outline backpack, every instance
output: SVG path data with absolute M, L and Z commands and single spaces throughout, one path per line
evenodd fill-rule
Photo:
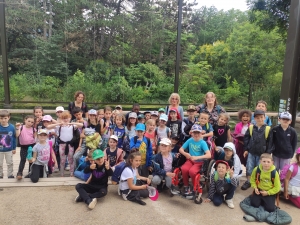
M 19 139 L 19 137 L 21 136 L 19 135 L 17 139 L 18 141 L 17 147 L 21 147 L 21 145 Z M 23 129 L 23 124 L 20 129 L 20 134 L 22 134 L 21 133 Z M 33 131 L 33 136 L 35 132 L 34 127 L 32 127 Z
M 255 180 L 257 187 L 260 182 L 261 168 L 260 170 L 259 166 L 257 166 L 256 175 L 256 180 Z M 275 169 L 271 171 L 271 177 L 272 187 L 274 187 L 274 182 L 277 170 L 276 171 L 276 167 Z
M 112 176 L 111 179 L 112 181 L 116 182 L 117 185 L 120 182 L 120 178 L 122 173 L 126 167 L 129 167 L 133 172 L 133 169 L 129 166 L 123 161 L 124 162 L 122 162 L 116 166 Z M 122 182 L 126 181 L 124 180 L 125 181 L 121 181 Z
M 266 126 L 265 131 L 265 137 L 266 141 L 269 135 L 270 129 L 271 127 L 270 126 Z M 250 124 L 249 127 L 249 133 L 252 138 L 253 129 L 254 125 L 252 124 Z
M 291 176 L 291 178 L 295 177 L 297 175 L 298 171 L 298 164 L 296 163 L 291 163 L 293 164 L 288 164 L 284 166 L 282 170 L 280 172 L 280 179 L 281 183 L 284 182 L 284 181 L 286 177 L 286 175 L 289 170 L 290 166 L 293 166 L 293 170 Z

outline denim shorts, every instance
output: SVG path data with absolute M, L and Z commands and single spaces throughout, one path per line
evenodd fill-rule
M 251 176 L 252 172 L 255 167 L 259 165 L 260 161 L 260 156 L 252 155 L 250 152 L 248 155 L 246 167 L 246 176 Z

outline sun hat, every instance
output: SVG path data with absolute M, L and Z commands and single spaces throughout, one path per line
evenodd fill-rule
M 165 109 L 164 108 L 160 108 L 159 107 L 158 112 L 164 112 L 165 114 Z
M 93 109 L 90 109 L 88 112 L 89 115 L 97 115 L 97 111 Z
M 292 115 L 288 112 L 282 112 L 281 114 L 280 112 L 279 118 L 281 119 L 285 119 L 292 120 Z
M 198 132 L 202 132 L 202 128 L 201 125 L 197 124 L 194 124 L 191 129 L 191 132 L 196 132 L 194 131 Z
M 60 106 L 59 106 L 57 107 L 56 108 L 56 112 L 63 111 L 64 111 L 64 107 Z
M 156 188 L 155 188 L 151 186 L 147 186 L 148 191 L 149 193 L 149 197 L 152 201 L 156 201 L 158 199 L 159 195 L 159 194 Z
M 117 105 L 115 108 L 115 109 L 120 108 L 122 111 L 122 106 L 121 105 Z
M 47 134 L 47 130 L 45 129 L 39 129 L 38 134 L 38 135 L 43 134 Z
M 131 114 L 130 112 L 128 118 L 135 118 L 136 119 L 137 118 L 137 114 L 135 112 L 131 112 Z
M 118 143 L 118 137 L 116 135 L 112 135 L 111 134 L 110 139 L 116 140 Z
M 97 160 L 96 159 L 104 157 L 104 154 L 102 150 L 98 149 L 96 149 L 92 154 L 92 156 L 93 160 Z
M 169 138 L 162 138 L 159 143 L 161 144 L 168 145 L 168 146 L 171 145 L 171 142 Z
M 138 123 L 135 128 L 136 131 L 145 131 L 145 125 L 141 123 Z
M 52 116 L 50 115 L 45 115 L 44 117 L 43 115 L 42 121 L 52 121 Z
M 187 111 L 196 111 L 196 107 L 193 105 L 189 105 L 187 109 Z
M 162 114 L 159 119 L 161 120 L 168 121 L 168 116 L 166 114 Z

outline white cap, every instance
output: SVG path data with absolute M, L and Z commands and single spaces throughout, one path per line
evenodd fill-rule
M 137 118 L 137 114 L 135 112 L 131 112 L 128 117 L 129 118 Z
M 160 144 L 169 145 L 171 145 L 171 142 L 169 138 L 163 138 L 160 140 Z
M 118 137 L 116 135 L 112 135 L 111 134 L 110 139 L 113 139 L 117 141 L 118 143 Z
M 56 106 L 56 112 L 61 111 L 62 111 L 63 113 L 64 109 L 62 106 L 58 106 L 57 108 Z

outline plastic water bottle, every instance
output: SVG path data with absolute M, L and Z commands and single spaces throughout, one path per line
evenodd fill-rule
M 28 148 L 27 158 L 26 156 L 27 160 L 31 160 L 32 158 L 32 153 L 33 149 L 30 145 Z

